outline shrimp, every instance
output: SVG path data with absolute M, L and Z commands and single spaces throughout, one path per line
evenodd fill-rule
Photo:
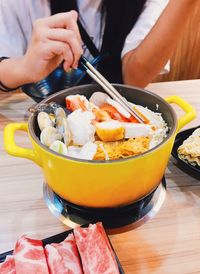
M 100 109 L 99 107 L 95 105 L 91 102 L 89 102 L 85 96 L 77 95 L 71 95 L 66 97 L 66 107 L 67 109 L 72 111 L 73 112 L 75 110 L 80 109 L 83 111 L 90 111 L 94 114 L 95 118 L 94 117 L 94 122 L 101 122 L 111 120 L 111 118 L 109 114 L 105 111 Z

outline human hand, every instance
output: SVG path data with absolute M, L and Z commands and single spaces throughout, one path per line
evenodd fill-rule
M 74 10 L 70 12 L 57 14 L 49 17 L 37 20 L 34 25 L 33 30 L 32 37 L 28 48 L 26 53 L 21 60 L 21 65 L 26 76 L 26 82 L 35 82 L 39 81 L 43 79 L 47 76 L 59 65 L 63 62 L 63 68 L 67 71 L 71 68 L 77 68 L 78 62 L 80 57 L 82 53 L 81 43 L 81 39 L 77 24 L 77 14 Z

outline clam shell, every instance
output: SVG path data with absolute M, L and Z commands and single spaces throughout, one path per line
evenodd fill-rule
M 49 102 L 51 103 L 41 103 L 35 107 L 36 111 L 41 112 L 45 112 L 49 114 L 52 113 L 54 114 L 57 108 L 61 107 L 60 105 L 54 102 Z
M 50 147 L 53 143 L 54 142 L 58 140 L 62 141 L 62 135 L 57 131 L 59 130 L 51 126 L 44 128 L 41 133 L 40 135 L 40 139 L 41 143 L 47 146 L 48 147 Z
M 45 128 L 48 127 L 52 126 L 54 125 L 54 121 L 53 120 L 48 113 L 44 112 L 40 112 L 37 117 L 38 125 L 41 131 Z
M 65 119 L 67 119 L 65 111 L 64 112 L 63 108 L 60 107 L 55 110 L 56 122 L 56 126 L 60 133 L 64 133 L 63 119 L 67 120 Z
M 69 145 L 72 139 L 72 134 L 71 134 L 67 120 L 68 119 L 63 118 L 62 122 L 63 130 L 63 137 L 65 145 Z
M 55 141 L 51 144 L 50 149 L 60 154 L 64 155 L 68 155 L 68 150 L 65 144 L 62 142 L 58 140 Z

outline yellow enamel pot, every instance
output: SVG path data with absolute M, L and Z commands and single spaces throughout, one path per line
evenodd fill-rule
M 29 118 L 28 124 L 21 123 L 10 124 L 5 128 L 4 135 L 5 148 L 8 153 L 14 156 L 27 158 L 33 161 L 41 167 L 44 174 L 45 180 L 52 190 L 63 198 L 72 203 L 83 206 L 92 207 L 116 207 L 130 204 L 151 193 L 159 184 L 164 174 L 169 159 L 176 134 L 183 126 L 191 121 L 195 116 L 195 111 L 193 107 L 180 98 L 175 96 L 164 99 L 148 91 L 123 85 L 115 85 L 119 92 L 130 101 L 147 107 L 153 111 L 161 112 L 164 119 L 167 122 L 169 129 L 168 135 L 162 143 L 152 149 L 141 155 L 121 160 L 109 161 L 94 161 L 80 160 L 60 155 L 41 144 L 39 137 L 39 129 L 37 123 L 37 113 L 32 113 Z M 93 92 L 101 90 L 97 85 L 85 85 L 64 90 L 53 95 L 42 101 L 41 103 L 55 102 L 64 106 L 66 96 L 72 94 L 82 94 L 89 98 Z M 27 131 L 32 144 L 32 149 L 21 148 L 15 144 L 14 133 L 18 130 L 22 130 Z M 185 114 L 178 120 L 174 111 L 170 104 L 173 103 L 177 104 L 184 110 Z

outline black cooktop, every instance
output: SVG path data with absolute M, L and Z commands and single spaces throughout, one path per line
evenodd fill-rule
M 166 182 L 164 176 L 162 181 L 158 187 L 152 192 L 148 195 L 141 199 L 133 203 L 126 206 L 110 208 L 97 208 L 85 207 L 79 206 L 65 200 L 60 197 L 49 188 L 47 184 L 44 184 L 44 197 L 47 204 L 51 212 L 65 224 L 69 226 L 74 227 L 77 225 L 82 225 L 88 223 L 95 223 L 101 221 L 106 229 L 110 229 L 114 228 L 118 228 L 132 224 L 137 222 L 142 219 L 152 211 L 157 204 L 157 208 L 161 208 L 158 203 L 162 204 L 164 199 L 160 197 L 163 192 L 166 188 Z

